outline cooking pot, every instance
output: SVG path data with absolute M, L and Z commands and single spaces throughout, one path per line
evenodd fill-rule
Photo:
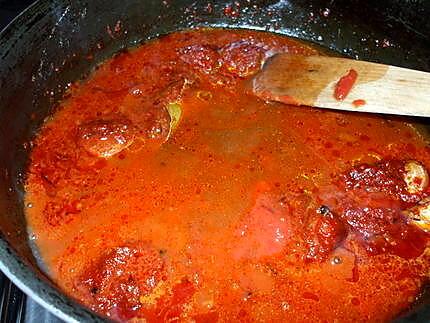
M 377 2 L 355 0 L 308 1 L 304 0 L 208 1 L 174 0 L 42 0 L 35 3 L 11 23 L 0 35 L 0 221 L 0 269 L 19 287 L 38 302 L 66 321 L 100 321 L 104 320 L 62 293 L 39 267 L 37 257 L 31 250 L 32 239 L 28 236 L 25 223 L 23 197 L 23 181 L 32 139 L 45 118 L 55 107 L 56 103 L 71 83 L 85 76 L 100 62 L 125 48 L 138 45 L 144 41 L 175 30 L 199 26 L 210 26 L 234 28 L 249 28 L 277 32 L 312 42 L 350 57 L 430 71 L 430 1 L 421 0 L 381 0 Z M 400 316 L 399 321 L 430 321 L 430 295 L 424 290 L 414 306 Z M 414 120 L 425 125 L 427 119 Z

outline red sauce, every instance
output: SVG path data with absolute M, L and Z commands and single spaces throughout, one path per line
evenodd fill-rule
M 355 99 L 352 103 L 356 108 L 357 106 L 357 108 L 366 104 L 366 101 L 362 99 L 358 99 L 356 101 Z
M 26 185 L 27 220 L 50 276 L 65 292 L 97 312 L 117 321 L 145 318 L 149 322 L 194 321 L 198 322 L 253 321 L 386 321 L 392 319 L 412 302 L 427 280 L 430 269 L 427 249 L 428 235 L 407 221 L 402 212 L 428 196 L 429 189 L 410 194 L 403 178 L 406 160 L 416 160 L 429 169 L 430 155 L 425 142 L 412 126 L 398 119 L 388 120 L 372 116 L 266 103 L 247 93 L 247 83 L 268 54 L 281 51 L 307 55 L 317 53 L 313 48 L 288 38 L 251 31 L 197 30 L 172 34 L 116 56 L 102 64 L 87 80 L 75 84 L 52 117 L 39 131 L 31 156 Z M 340 82 L 339 90 L 344 98 L 353 83 L 351 73 Z
M 348 73 L 340 78 L 335 87 L 334 95 L 335 99 L 340 101 L 345 99 L 347 95 L 348 95 L 356 81 L 358 76 L 357 72 L 353 69 L 350 69 Z

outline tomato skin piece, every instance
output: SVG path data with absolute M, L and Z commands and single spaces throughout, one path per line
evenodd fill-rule
M 348 73 L 340 78 L 335 87 L 334 96 L 336 100 L 340 101 L 344 100 L 351 90 L 356 81 L 358 77 L 358 73 L 353 69 L 350 69 Z

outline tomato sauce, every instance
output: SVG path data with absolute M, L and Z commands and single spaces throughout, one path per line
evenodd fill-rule
M 350 69 L 348 73 L 340 78 L 335 87 L 334 95 L 335 99 L 340 101 L 345 99 L 347 95 L 348 95 L 356 81 L 358 76 L 358 74 L 354 69 Z
M 354 107 L 358 108 L 365 105 L 366 103 L 366 101 L 362 99 L 357 99 L 355 100 L 351 103 L 355 106 Z
M 96 312 L 122 322 L 144 317 L 149 322 L 193 321 L 197 322 L 330 321 L 385 321 L 393 318 L 413 303 L 428 279 L 430 266 L 428 248 L 427 220 L 421 210 L 427 206 L 430 156 L 427 144 L 412 124 L 400 120 L 362 114 L 336 112 L 264 102 L 249 94 L 249 80 L 259 69 L 264 59 L 277 52 L 311 55 L 318 53 L 312 47 L 292 39 L 263 32 L 203 29 L 174 33 L 119 54 L 99 66 L 88 79 L 74 84 L 53 115 L 40 130 L 33 149 L 26 182 L 26 198 L 28 226 L 49 275 L 60 288 Z

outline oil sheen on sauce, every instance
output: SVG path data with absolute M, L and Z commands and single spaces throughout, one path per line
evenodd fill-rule
M 429 269 L 427 223 L 421 210 L 427 207 L 429 150 L 424 140 L 411 124 L 401 120 L 361 114 L 335 112 L 263 102 L 247 92 L 247 83 L 266 57 L 277 52 L 318 54 L 312 47 L 288 38 L 252 31 L 212 30 L 205 29 L 174 33 L 118 55 L 104 63 L 86 80 L 75 84 L 37 136 L 28 169 L 26 201 L 28 225 L 51 277 L 61 289 L 95 311 L 120 322 L 144 317 L 148 322 L 223 322 L 388 321 L 413 303 L 428 277 Z

